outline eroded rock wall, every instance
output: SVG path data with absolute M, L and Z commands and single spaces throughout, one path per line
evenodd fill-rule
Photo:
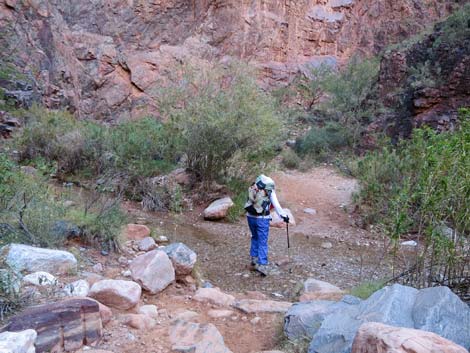
M 1 60 L 13 64 L 31 85 L 38 98 L 49 108 L 66 107 L 79 117 L 101 120 L 116 120 L 157 113 L 153 97 L 156 87 L 180 65 L 192 61 L 201 62 L 225 60 L 230 57 L 242 58 L 261 68 L 261 81 L 267 87 L 285 84 L 300 70 L 326 60 L 332 63 L 344 61 L 357 51 L 372 55 L 387 46 L 423 29 L 425 25 L 447 15 L 456 1 L 380 0 L 299 0 L 295 1 L 253 0 L 79 0 L 0 0 Z

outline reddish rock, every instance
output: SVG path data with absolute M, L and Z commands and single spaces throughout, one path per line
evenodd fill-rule
M 248 313 L 283 313 L 287 312 L 293 303 L 280 301 L 266 300 L 244 299 L 239 301 L 234 304 L 234 308 L 235 307 L 243 312 Z
M 337 301 L 341 299 L 345 294 L 345 292 L 339 288 L 327 282 L 322 281 L 311 278 L 304 282 L 304 287 L 303 292 L 299 299 L 300 302 L 315 300 L 330 300 Z
M 132 279 L 142 285 L 143 288 L 153 294 L 156 294 L 164 289 L 175 280 L 175 270 L 168 256 L 164 251 L 158 250 L 153 250 L 137 257 L 133 260 L 130 266 Z
M 465 348 L 433 333 L 425 331 L 406 328 L 401 328 L 373 322 L 364 324 L 359 329 L 354 340 L 351 353 L 435 353 L 469 353 Z
M 35 343 L 37 353 L 53 351 L 57 352 L 62 351 L 73 351 L 77 350 L 84 345 L 90 345 L 101 337 L 102 333 L 102 323 L 98 305 L 94 300 L 84 299 L 69 299 L 64 301 L 32 307 L 27 309 L 20 314 L 12 318 L 7 325 L 2 328 L 2 331 L 20 331 L 28 329 L 34 329 L 38 334 Z
M 118 309 L 126 310 L 131 308 L 138 304 L 141 294 L 141 287 L 136 282 L 121 280 L 113 280 L 107 279 L 95 283 L 90 289 L 89 296 L 108 306 Z
M 233 304 L 236 298 L 232 296 L 223 292 L 217 288 L 199 288 L 195 294 L 193 299 L 200 302 L 207 302 L 218 305 L 223 306 L 229 306 Z
M 204 219 L 209 220 L 218 220 L 222 219 L 226 217 L 229 209 L 234 205 L 233 202 L 230 197 L 224 197 L 213 202 L 204 210 L 203 215 Z
M 138 224 L 128 224 L 125 231 L 125 236 L 127 240 L 141 240 L 145 238 L 150 236 L 151 231 L 150 230 L 147 226 Z
M 202 324 L 187 322 L 179 320 L 169 328 L 170 340 L 172 344 L 172 349 L 179 352 L 230 353 L 232 353 L 225 345 L 223 337 L 214 325 L 210 324 Z

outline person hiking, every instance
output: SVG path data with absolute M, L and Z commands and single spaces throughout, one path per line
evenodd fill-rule
M 265 276 L 269 274 L 268 259 L 268 248 L 269 224 L 272 219 L 270 213 L 271 208 L 274 208 L 277 214 L 282 218 L 284 222 L 289 223 L 289 217 L 281 207 L 275 193 L 275 184 L 273 179 L 261 174 L 252 185 L 248 188 L 248 199 L 245 205 L 245 209 L 247 212 L 247 219 L 251 234 L 251 245 L 250 249 L 251 263 L 255 270 Z

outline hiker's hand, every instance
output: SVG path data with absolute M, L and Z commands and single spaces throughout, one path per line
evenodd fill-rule
M 288 224 L 289 223 L 289 219 L 288 215 L 284 215 L 286 216 L 282 216 L 283 221 Z

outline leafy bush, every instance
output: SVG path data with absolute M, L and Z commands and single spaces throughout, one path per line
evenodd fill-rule
M 118 238 L 121 227 L 126 220 L 118 206 L 119 199 L 108 199 L 103 201 L 95 196 L 80 209 L 81 203 L 75 208 L 68 209 L 63 205 L 62 195 L 53 189 L 43 180 L 38 177 L 26 175 L 20 171 L 18 166 L 4 154 L 0 154 L 0 245 L 14 242 L 30 244 L 45 247 L 59 247 L 67 240 L 65 235 L 56 231 L 57 221 L 70 221 L 79 227 L 81 236 L 86 240 L 99 242 L 109 247 L 118 244 Z
M 379 63 L 377 59 L 362 60 L 358 57 L 353 57 L 344 69 L 337 72 L 332 72 L 325 76 L 323 80 L 322 87 L 328 98 L 324 105 L 325 109 L 339 115 L 338 120 L 341 123 L 346 124 L 347 129 L 351 127 L 355 128 L 363 123 L 363 119 L 369 117 L 374 103 L 369 100 L 374 88 L 375 83 L 377 79 L 379 70 Z
M 255 81 L 254 75 L 238 64 L 231 64 L 229 68 L 215 67 L 198 67 L 197 70 L 188 67 L 183 74 L 183 79 L 173 81 L 172 85 L 159 94 L 159 105 L 169 120 L 168 124 L 176 155 L 184 156 L 188 169 L 194 173 L 199 179 L 207 183 L 225 174 L 233 161 L 236 154 L 240 154 L 247 157 L 259 153 L 268 145 L 272 145 L 272 141 L 278 138 L 281 126 L 279 117 L 274 108 L 275 104 L 269 96 L 260 90 Z
M 464 251 L 468 245 L 470 230 L 470 178 L 468 173 L 470 169 L 470 109 L 462 109 L 460 113 L 461 125 L 455 132 L 438 133 L 428 128 L 416 129 L 411 140 L 405 141 L 397 148 L 386 147 L 380 152 L 371 152 L 358 165 L 357 176 L 361 184 L 361 190 L 357 199 L 364 213 L 373 213 L 375 219 L 383 223 L 386 232 L 395 244 L 399 243 L 401 235 L 409 233 L 416 233 L 418 238 L 423 240 L 424 247 L 417 257 L 415 270 L 419 272 L 420 285 L 431 285 L 438 283 L 449 285 L 458 285 L 460 277 L 454 277 L 454 273 L 461 273 L 463 277 L 468 276 L 468 251 Z M 451 227 L 452 237 L 439 230 L 443 227 Z
M 322 127 L 312 127 L 305 136 L 297 140 L 296 145 L 296 151 L 301 155 L 324 155 L 330 152 L 336 152 L 343 148 L 351 145 L 352 137 L 349 130 L 339 124 L 334 122 L 331 122 Z
M 29 304 L 31 300 L 31 295 L 20 293 L 20 287 L 21 281 L 19 275 L 11 270 L 2 268 L 0 271 L 0 321 L 3 321 L 7 315 L 10 315 L 18 311 L 23 307 Z
M 301 162 L 301 160 L 297 154 L 292 150 L 290 149 L 286 149 L 288 150 L 284 150 L 281 154 L 282 159 L 282 163 L 286 168 L 291 169 L 295 169 L 299 167 Z
M 470 4 L 467 3 L 457 10 L 444 21 L 436 26 L 439 30 L 439 36 L 435 41 L 433 46 L 435 48 L 441 44 L 445 43 L 451 46 L 458 42 L 462 43 L 470 37 L 470 27 L 468 23 L 468 19 L 470 18 Z

